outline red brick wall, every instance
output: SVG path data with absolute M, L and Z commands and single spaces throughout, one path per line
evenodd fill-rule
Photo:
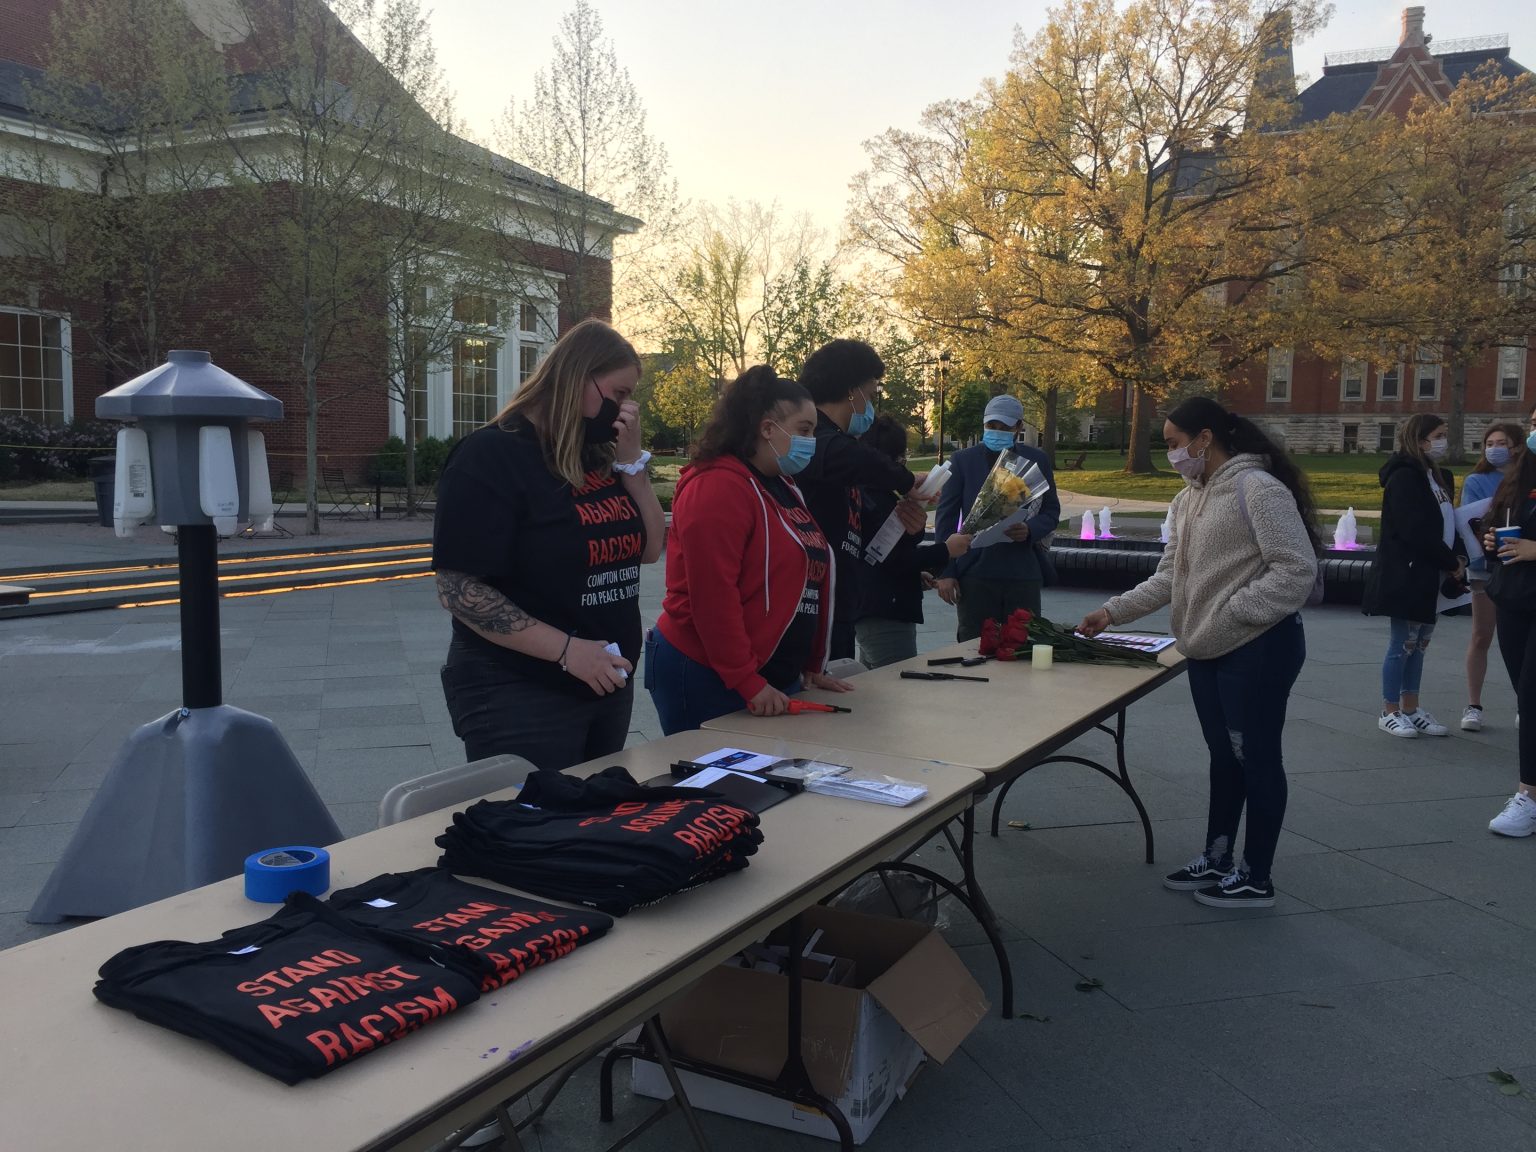
M 33 67 L 42 66 L 50 34 L 51 20 L 57 5 L 55 0 L 0 0 L 0 59 L 5 59 Z

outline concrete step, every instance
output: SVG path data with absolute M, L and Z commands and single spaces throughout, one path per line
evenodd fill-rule
M 276 594 L 299 589 L 348 586 L 364 583 L 423 578 L 431 574 L 429 541 L 402 544 L 305 548 L 225 558 L 219 564 L 220 592 L 226 598 Z M 179 603 L 177 563 L 154 558 L 140 563 L 95 564 L 56 570 L 0 573 L 6 582 L 28 586 L 31 591 L 27 603 L 0 608 L 0 619 L 110 608 L 162 606 Z

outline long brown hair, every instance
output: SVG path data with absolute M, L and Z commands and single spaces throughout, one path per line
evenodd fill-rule
M 592 318 L 576 324 L 566 332 L 490 424 L 505 428 L 511 415 L 521 415 L 536 427 L 548 467 L 575 487 L 580 487 L 589 468 L 612 464 L 615 450 L 612 444 L 589 445 L 585 442 L 582 403 L 588 380 L 625 367 L 643 368 L 634 347 L 610 325 Z
M 1519 521 L 1530 493 L 1536 489 L 1536 453 L 1524 447 L 1524 438 L 1515 436 L 1517 448 L 1514 458 L 1505 470 L 1504 477 L 1495 493 L 1489 510 L 1482 521 L 1485 529 Z
M 1499 421 L 1491 424 L 1486 428 L 1480 443 L 1485 450 L 1489 436 L 1496 432 L 1501 432 L 1508 438 L 1512 462 L 1518 453 L 1524 452 L 1525 430 L 1520 425 L 1512 421 Z M 1509 466 L 1498 467 L 1488 462 L 1485 452 L 1480 452 L 1477 464 L 1471 469 L 1471 473 L 1503 472 Z
M 1407 456 L 1425 470 L 1439 476 L 1440 466 L 1428 456 L 1421 445 L 1421 441 L 1429 439 L 1432 434 L 1447 423 L 1443 417 L 1428 413 L 1419 413 L 1408 418 L 1399 429 L 1398 452 Z

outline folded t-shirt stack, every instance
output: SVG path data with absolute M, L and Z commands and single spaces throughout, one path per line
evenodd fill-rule
M 288 1084 L 321 1075 L 475 1001 L 491 964 L 469 950 L 385 935 L 352 923 L 310 896 L 295 893 L 284 908 L 265 921 L 233 930 L 213 942 L 160 941 L 125 949 L 102 965 L 94 991 L 98 999 L 154 1023 L 213 1044 L 244 1062 Z
M 549 771 L 531 774 L 516 801 L 481 801 L 453 817 L 453 824 L 435 841 L 444 851 L 438 864 L 456 873 L 484 877 L 530 893 L 588 906 L 616 916 L 743 868 L 762 841 L 758 816 L 700 788 L 642 787 L 621 767 L 613 767 L 584 780 Z
M 529 969 L 561 959 L 581 945 L 601 937 L 613 926 L 612 918 L 599 912 L 566 908 L 468 883 L 438 868 L 424 868 L 412 872 L 381 875 L 358 886 L 333 893 L 325 902 L 347 919 L 391 938 L 400 936 L 419 944 L 448 946 L 468 950 L 491 966 L 482 983 L 482 991 L 490 991 L 513 981 Z

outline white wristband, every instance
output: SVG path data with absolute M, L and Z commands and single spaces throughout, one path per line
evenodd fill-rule
M 614 471 L 633 476 L 638 475 L 644 472 L 652 457 L 651 452 L 642 450 L 640 457 L 635 461 L 627 464 L 615 462 L 613 466 Z

